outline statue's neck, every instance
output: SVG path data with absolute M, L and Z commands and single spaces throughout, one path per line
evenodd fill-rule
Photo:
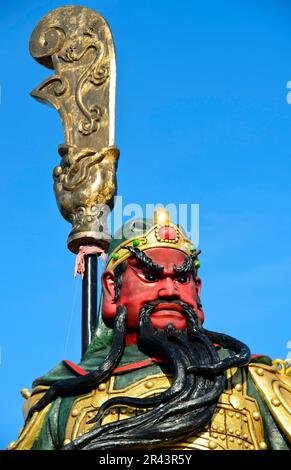
M 126 346 L 128 346 L 137 344 L 137 331 L 132 331 L 134 332 L 129 332 L 126 337 Z

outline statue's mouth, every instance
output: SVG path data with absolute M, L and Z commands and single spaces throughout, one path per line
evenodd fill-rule
M 186 326 L 186 320 L 183 314 L 183 308 L 179 305 L 173 302 L 168 302 L 170 303 L 164 302 L 166 303 L 159 303 L 155 308 L 153 312 L 150 317 L 152 323 L 154 327 L 165 327 L 169 323 L 173 323 L 176 328 L 180 329 L 184 329 Z
M 179 312 L 179 313 L 183 313 L 183 307 L 178 304 L 174 302 L 161 302 L 163 303 L 159 303 L 154 309 L 152 315 L 160 311 L 163 311 L 167 310 L 168 311 L 172 311 L 176 313 Z

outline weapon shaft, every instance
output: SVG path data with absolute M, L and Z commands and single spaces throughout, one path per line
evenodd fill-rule
M 96 327 L 97 321 L 97 255 L 93 254 L 85 255 L 85 271 L 84 278 L 82 284 L 82 356 L 83 356 L 91 342 L 94 331 Z

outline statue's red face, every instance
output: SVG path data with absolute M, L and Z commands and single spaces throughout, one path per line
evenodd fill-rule
M 158 274 L 152 274 L 141 264 L 136 259 L 132 257 L 127 260 L 128 264 L 127 268 L 123 276 L 119 299 L 116 303 L 112 303 L 115 293 L 114 287 L 115 281 L 114 273 L 110 271 L 105 271 L 102 278 L 103 288 L 103 317 L 108 320 L 114 318 L 116 314 L 116 310 L 119 305 L 126 305 L 128 316 L 128 328 L 132 331 L 136 332 L 138 325 L 139 310 L 146 304 L 155 300 L 164 299 L 165 301 L 157 306 L 155 311 L 151 314 L 151 321 L 154 328 L 159 328 L 164 329 L 170 322 L 178 329 L 184 329 L 186 326 L 186 320 L 181 311 L 181 306 L 166 302 L 169 301 L 179 300 L 189 304 L 196 310 L 202 321 L 204 320 L 203 311 L 198 309 L 197 302 L 197 290 L 199 295 L 201 284 L 200 279 L 197 279 L 195 284 L 192 274 L 178 274 L 174 269 L 174 265 L 181 266 L 185 259 L 186 255 L 176 249 L 170 248 L 152 248 L 145 251 L 146 255 L 150 257 L 155 263 L 165 268 Z

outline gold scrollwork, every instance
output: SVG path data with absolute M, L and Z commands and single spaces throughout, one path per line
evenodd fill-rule
M 78 128 L 85 136 L 97 130 L 97 124 L 101 119 L 104 113 L 101 107 L 96 104 L 87 107 L 84 102 L 86 94 L 85 86 L 90 83 L 97 87 L 104 85 L 109 77 L 110 70 L 107 58 L 104 59 L 105 51 L 104 44 L 99 40 L 98 33 L 91 30 L 88 30 L 82 34 L 86 37 L 78 40 L 70 44 L 63 53 L 59 55 L 59 58 L 66 62 L 78 62 L 92 51 L 94 54 L 88 66 L 87 64 L 85 70 L 81 75 L 76 88 L 76 102 L 85 117 L 86 118 L 81 120 Z

